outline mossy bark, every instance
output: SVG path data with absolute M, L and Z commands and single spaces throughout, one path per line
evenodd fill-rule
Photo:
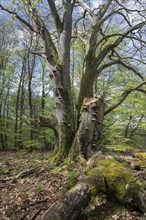
M 91 193 L 87 184 L 82 182 L 83 183 L 80 183 L 75 186 L 70 190 L 57 202 L 47 211 L 42 219 L 43 220 L 74 220 L 80 214 L 81 208 L 83 208 L 87 205 L 91 198 Z

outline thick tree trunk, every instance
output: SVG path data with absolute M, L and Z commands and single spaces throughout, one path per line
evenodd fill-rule
M 101 134 L 101 131 L 103 120 L 104 109 L 103 98 L 99 97 L 97 98 L 84 98 L 83 104 L 81 110 L 81 115 L 79 121 L 80 122 L 79 127 L 74 140 L 71 153 L 73 157 L 75 157 L 79 155 L 85 156 L 83 157 L 87 159 L 91 156 L 91 151 L 97 150 L 98 148 L 98 142 L 100 138 Z
M 93 91 L 93 85 L 95 80 L 97 77 L 97 69 L 96 69 L 91 55 L 91 58 L 90 56 L 86 56 L 85 59 L 86 66 L 81 80 L 80 90 L 79 94 L 78 103 L 78 114 L 79 114 L 83 101 L 85 97 L 89 98 L 94 96 Z M 92 63 L 93 61 L 93 65 Z M 96 75 L 96 78 L 95 77 Z
M 58 52 L 55 46 L 52 42 L 50 38 L 50 34 L 45 27 L 41 33 L 42 38 L 45 44 L 45 50 L 47 59 L 50 65 L 50 69 L 51 73 L 50 75 L 53 81 L 54 96 L 56 127 L 59 139 L 58 153 L 55 157 L 65 157 L 68 153 L 71 146 L 74 135 L 74 121 L 73 106 L 71 89 L 70 70 L 70 48 L 72 28 L 72 12 L 75 1 L 65 0 L 63 6 L 63 15 L 61 20 L 55 6 L 54 1 L 50 0 L 48 3 L 50 7 L 58 34 Z M 42 25 L 44 26 L 43 22 L 40 23 L 40 20 L 38 20 L 37 23 L 38 28 L 41 30 Z
M 72 141 L 73 137 L 74 129 L 74 123 L 73 110 L 71 101 L 71 97 L 70 88 L 67 88 L 67 86 L 70 87 L 70 85 L 66 85 L 66 84 L 63 79 L 62 65 L 58 65 L 56 66 L 55 66 L 52 75 L 51 73 L 52 80 L 53 78 L 54 97 L 55 109 L 56 127 L 58 134 L 59 140 L 59 144 L 58 148 L 60 156 L 66 156 L 68 153 L 71 146 Z

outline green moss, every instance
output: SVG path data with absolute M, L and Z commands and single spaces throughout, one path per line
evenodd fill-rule
M 146 152 L 137 152 L 139 153 L 135 153 L 135 157 L 136 155 L 140 160 L 135 163 L 135 166 L 144 166 L 145 168 L 146 164 Z
M 57 176 L 59 173 L 61 169 L 59 166 L 58 167 L 54 167 L 52 171 L 51 169 L 51 174 L 54 174 L 52 175 Z
M 98 192 L 102 192 L 105 191 L 105 184 L 104 177 L 99 174 L 99 171 L 97 167 L 95 168 L 94 168 L 90 170 L 89 171 L 87 174 L 87 179 L 89 184 L 89 188 L 91 192 L 91 194 L 95 196 L 95 194 L 96 196 Z
M 113 143 L 110 145 L 106 145 L 105 148 L 112 151 L 112 150 L 117 152 L 120 151 L 121 152 L 122 151 L 123 152 L 133 149 L 133 147 L 124 143 L 118 144 L 115 143 L 114 145 Z
M 7 166 L 3 166 L 5 167 L 2 167 L 2 173 L 3 175 L 7 175 L 9 172 L 9 168 Z
M 70 171 L 67 178 L 67 188 L 71 188 L 72 187 L 77 183 L 79 175 L 80 175 L 79 171 L 75 169 L 75 171 L 74 169 L 71 173 Z
M 139 161 L 138 161 L 133 165 L 138 166 L 142 166 L 146 167 L 146 160 L 141 160 Z
M 90 180 L 94 180 L 92 182 L 93 186 L 94 184 L 96 185 L 99 179 L 101 182 L 101 186 L 98 188 L 103 190 L 102 185 L 105 182 L 100 180 L 100 176 L 101 177 L 105 178 L 106 186 L 108 186 L 108 188 L 109 192 L 113 193 L 118 200 L 123 203 L 124 203 L 129 199 L 135 197 L 139 189 L 139 185 L 135 183 L 135 177 L 133 177 L 132 173 L 125 167 L 122 164 L 115 160 L 110 158 L 106 158 L 108 159 L 99 159 L 96 163 L 96 168 L 91 168 L 87 170 L 87 174 Z M 95 182 L 95 180 L 97 176 L 97 180 Z
M 141 159 L 145 159 L 146 161 L 146 152 L 138 152 L 140 153 L 135 153 L 135 157 L 136 156 Z
M 78 160 L 81 165 L 85 167 L 86 167 L 87 161 L 82 155 L 79 155 Z

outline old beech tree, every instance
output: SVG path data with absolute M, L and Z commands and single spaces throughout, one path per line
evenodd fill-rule
M 53 118 L 46 119 L 41 118 L 40 123 L 53 129 L 56 137 L 56 148 L 57 156 L 65 157 L 71 149 L 71 155 L 77 155 L 82 154 L 85 158 L 89 158 L 93 146 L 95 149 L 99 138 L 103 121 L 103 117 L 122 103 L 129 94 L 136 90 L 140 92 L 145 92 L 143 87 L 146 83 L 143 72 L 139 68 L 134 66 L 132 61 L 135 60 L 140 63 L 139 67 L 144 63 L 143 59 L 137 54 L 143 54 L 146 45 L 144 37 L 144 30 L 146 23 L 144 15 L 144 1 L 132 0 L 133 1 L 115 0 L 94 1 L 76 0 L 69 0 L 57 1 L 53 0 L 39 1 L 26 0 L 24 1 L 15 1 L 11 6 L 6 3 L 0 5 L 1 9 L 7 12 L 13 16 L 26 27 L 31 34 L 35 34 L 40 36 L 43 44 L 44 52 L 37 55 L 43 56 L 48 62 L 50 74 L 50 78 L 53 82 L 54 105 L 55 107 L 54 111 L 55 123 Z M 130 74 L 134 74 L 137 80 L 137 84 L 123 92 L 117 101 L 107 109 L 104 109 L 104 97 L 95 96 L 93 88 L 95 81 L 98 82 L 98 77 L 109 68 L 114 65 L 128 70 Z M 70 59 L 72 39 L 77 39 L 85 45 L 84 64 L 83 74 L 81 80 L 77 106 L 74 106 L 70 75 Z M 114 27 L 116 24 L 116 31 L 110 32 L 108 27 Z M 124 49 L 127 44 L 131 49 L 130 53 Z M 73 108 L 77 108 L 78 116 L 74 115 Z M 18 6 L 26 13 L 25 17 L 20 9 L 18 10 Z

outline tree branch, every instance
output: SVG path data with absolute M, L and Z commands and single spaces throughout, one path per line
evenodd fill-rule
M 18 15 L 16 12 L 6 8 L 0 4 L 0 8 L 5 11 L 6 11 L 10 14 L 14 15 L 17 19 L 28 27 L 29 27 L 30 30 L 36 33 L 37 33 L 37 30 L 34 29 L 32 25 Z
M 88 5 L 85 3 L 81 1 L 83 0 L 77 0 L 77 4 L 78 2 L 79 4 L 84 10 L 88 12 L 88 13 L 92 18 L 96 18 L 96 16 L 92 11 Z
M 141 73 L 136 70 L 135 68 L 130 65 L 127 64 L 123 62 L 119 59 L 120 60 L 116 60 L 105 64 L 101 66 L 98 70 L 98 72 L 100 72 L 101 73 L 104 69 L 116 64 L 120 64 L 121 65 L 127 69 L 132 71 L 139 77 L 144 81 L 144 78 Z
M 41 127 L 45 127 L 49 128 L 53 130 L 56 136 L 58 136 L 58 134 L 57 130 L 55 126 L 51 121 L 49 118 L 45 118 L 41 116 L 40 115 L 38 123 Z
M 133 138 L 132 137 L 138 128 L 140 123 L 141 123 L 142 119 L 143 119 L 144 115 L 142 114 L 138 122 L 136 127 L 134 128 L 133 129 L 131 133 L 129 138 Z
M 129 65 L 125 63 L 120 60 L 119 60 L 118 64 L 119 64 L 126 68 L 127 69 L 132 71 L 144 81 L 144 77 L 140 74 L 142 73 L 139 73 L 136 69 Z
M 44 23 L 41 18 L 37 13 L 36 9 L 35 8 L 31 6 L 31 2 L 30 1 L 29 5 L 31 8 L 31 10 L 32 16 L 35 22 L 37 29 L 37 30 L 34 29 L 30 23 L 29 23 L 18 15 L 16 12 L 6 8 L 0 4 L 0 8 L 3 10 L 7 11 L 10 15 L 11 14 L 15 15 L 16 18 L 28 27 L 29 27 L 30 30 L 36 32 L 37 34 L 39 33 L 43 40 L 44 44 L 45 51 L 48 62 L 53 66 L 55 65 L 55 57 L 59 57 L 58 56 L 57 50 L 54 43 L 53 42 L 49 32 L 48 31 Z
M 129 94 L 136 90 L 138 91 L 139 88 L 145 84 L 146 84 L 146 81 L 145 81 L 141 83 L 137 86 L 133 88 L 128 89 L 122 93 L 120 97 L 117 102 L 107 109 L 104 113 L 104 115 L 106 115 L 116 108 L 126 99 Z
M 107 1 L 104 5 L 101 6 L 100 4 L 100 9 L 97 15 L 98 16 L 94 15 L 93 19 L 93 23 L 92 28 L 93 30 L 90 36 L 88 49 L 87 54 L 87 58 L 88 56 L 90 57 L 92 56 L 93 57 L 95 56 L 97 44 L 97 38 L 100 28 L 102 24 L 102 20 L 101 20 L 104 15 L 108 9 L 112 1 L 113 0 L 111 0 Z
M 96 58 L 97 62 L 96 64 L 96 68 L 97 68 L 109 52 L 110 51 L 112 50 L 120 44 L 125 37 L 126 36 L 133 31 L 141 28 L 146 24 L 146 21 L 145 21 L 143 22 L 142 22 L 128 29 L 128 30 L 123 33 L 123 36 L 118 37 L 113 44 L 110 44 L 102 50 Z
M 139 89 L 138 87 L 137 91 L 144 93 L 146 96 L 146 90 L 142 89 Z
M 32 8 L 32 16 L 36 24 L 37 28 L 39 31 L 39 33 L 43 40 L 44 44 L 45 51 L 48 62 L 53 66 L 54 66 L 56 62 L 55 61 L 55 57 L 59 57 L 58 56 L 57 50 L 53 42 L 49 32 L 46 27 L 40 16 L 38 14 L 35 8 Z
M 58 34 L 60 34 L 62 30 L 62 23 L 56 8 L 54 0 L 47 0 L 52 13 L 52 14 L 55 24 Z

